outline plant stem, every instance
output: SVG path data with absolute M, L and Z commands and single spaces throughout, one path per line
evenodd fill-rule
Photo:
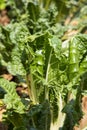
M 61 92 L 59 95 L 59 100 L 58 105 L 59 103 L 59 108 L 58 121 L 58 126 L 61 127 L 62 127 L 64 122 L 65 116 L 64 112 L 63 114 L 62 112 L 63 106 L 64 108 L 62 97 Z
M 39 0 L 39 5 L 43 4 L 42 3 L 42 0 Z
M 61 20 L 62 12 L 64 5 L 64 1 L 63 4 L 62 4 L 60 9 L 57 15 L 56 19 L 56 23 L 60 21 Z
M 32 123 L 34 128 L 36 128 L 36 127 L 33 117 L 32 118 Z
M 50 130 L 59 130 L 63 125 L 65 119 L 65 115 L 66 114 L 62 113 L 62 110 L 64 106 L 63 107 L 63 103 L 62 99 L 61 94 L 59 94 L 58 105 L 59 106 L 58 113 L 58 117 L 56 121 L 54 123 L 53 120 L 53 111 L 51 111 L 51 125 Z
M 26 81 L 28 88 L 28 94 L 31 100 L 32 100 L 31 90 L 30 81 L 29 75 L 27 73 L 26 77 Z
M 46 2 L 45 9 L 47 10 L 49 8 L 50 0 L 47 0 Z
M 33 79 L 33 75 L 31 74 L 29 75 L 26 76 L 26 77 L 28 88 L 29 96 L 31 100 L 34 104 L 37 104 L 38 102 L 36 89 L 34 83 Z
M 50 50 L 49 59 L 47 64 L 46 75 L 46 79 L 45 92 L 45 99 L 48 100 L 49 100 L 49 94 L 48 81 L 49 74 L 50 64 L 51 59 L 52 49 Z

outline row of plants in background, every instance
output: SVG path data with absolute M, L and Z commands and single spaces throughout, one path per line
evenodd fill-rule
M 0 66 L 5 66 L 10 74 L 17 77 L 18 81 L 19 82 L 9 81 L 1 77 L 0 78 L 0 82 L 1 92 L 3 92 L 3 96 L 1 96 L 3 103 L 6 107 L 6 111 L 3 116 L 4 121 L 8 123 L 9 130 L 42 130 L 73 130 L 74 124 L 75 126 L 82 117 L 81 104 L 81 96 L 86 94 L 86 84 L 87 72 L 86 74 L 87 66 L 87 34 L 82 34 L 81 31 L 86 27 L 86 23 L 80 20 L 77 28 L 75 28 L 79 30 L 75 36 L 69 37 L 64 34 L 68 29 L 72 29 L 75 27 L 64 25 L 64 19 L 66 18 L 67 10 L 71 15 L 71 12 L 79 12 L 79 8 L 84 6 L 85 1 L 80 1 L 76 2 L 75 0 L 68 1 L 68 0 L 63 1 L 61 0 L 58 3 L 56 0 L 52 1 L 38 0 L 33 1 L 23 0 L 20 2 L 12 0 L 8 0 L 6 4 L 6 8 L 8 9 L 8 14 L 11 20 L 10 24 L 6 26 L 0 26 Z M 29 96 L 27 98 L 23 97 L 19 97 L 16 91 L 16 86 L 21 83 L 27 84 Z M 78 17 L 81 17 L 82 10 L 84 14 L 84 20 L 86 16 L 86 7 L 82 9 Z M 83 26 L 80 24 L 83 23 Z M 80 5 L 79 7 L 76 5 Z

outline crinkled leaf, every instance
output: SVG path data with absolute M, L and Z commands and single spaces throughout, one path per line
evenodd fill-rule
M 11 58 L 12 57 L 10 62 L 8 62 L 7 68 L 10 73 L 14 75 L 25 75 L 26 73 L 26 72 L 22 63 L 21 58 L 21 53 L 19 48 L 14 48 L 12 52 Z
M 12 82 L 9 82 L 9 81 L 2 78 L 0 78 L 0 85 L 6 92 L 4 99 L 3 99 L 5 104 L 7 108 L 7 110 L 11 110 L 12 109 L 16 112 L 22 114 L 24 113 L 24 110 L 25 108 L 22 102 L 21 101 L 20 97 L 17 95 L 16 90 L 16 83 Z

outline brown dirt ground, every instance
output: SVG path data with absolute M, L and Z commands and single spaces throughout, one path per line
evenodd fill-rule
M 0 10 L 0 24 L 5 26 L 6 25 L 11 22 L 10 21 L 10 20 L 7 14 L 7 11 L 6 10 L 2 10 L 1 12 Z

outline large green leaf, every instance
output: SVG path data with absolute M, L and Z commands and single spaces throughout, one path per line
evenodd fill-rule
M 14 75 L 21 75 L 21 76 L 26 74 L 26 71 L 22 63 L 21 58 L 21 50 L 17 47 L 15 47 L 12 52 L 11 57 L 11 61 L 8 62 L 7 68 L 10 73 Z
M 7 110 L 9 110 L 14 109 L 16 113 L 17 112 L 21 114 L 25 113 L 24 112 L 25 107 L 21 101 L 20 97 L 17 95 L 16 91 L 15 87 L 16 89 L 16 83 L 12 82 L 9 82 L 9 81 L 2 78 L 0 78 L 0 85 L 6 92 L 4 99 L 4 102 L 6 106 Z
M 6 111 L 4 115 L 6 120 L 6 117 L 8 121 L 9 120 L 13 125 L 15 127 L 18 129 L 19 127 L 23 127 L 23 130 L 24 130 L 26 129 L 25 124 L 25 120 L 23 116 L 24 113 L 25 115 L 25 109 L 26 109 L 24 105 L 21 100 L 21 99 L 16 92 L 16 83 L 12 82 L 9 82 L 9 81 L 2 78 L 0 78 L 0 86 L 4 89 L 6 93 L 4 97 L 3 101 L 6 106 Z
M 70 45 L 69 48 L 70 48 L 69 53 L 69 67 L 70 79 L 72 79 L 75 75 L 76 77 L 78 73 L 79 74 L 84 73 L 87 69 L 86 64 L 87 66 L 87 37 L 86 39 L 87 35 L 85 34 L 79 34 L 81 35 L 77 35 L 71 39 Z

